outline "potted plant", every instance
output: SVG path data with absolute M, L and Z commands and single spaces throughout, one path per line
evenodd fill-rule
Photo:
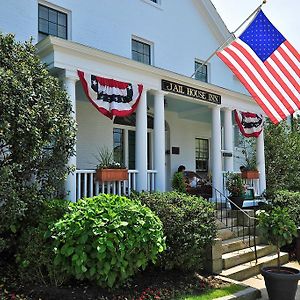
M 261 234 L 267 239 L 268 243 L 275 245 L 277 249 L 277 266 L 273 267 L 263 267 L 261 272 L 264 277 L 267 290 L 270 299 L 275 300 L 294 300 L 297 289 L 298 281 L 300 278 L 300 271 L 296 269 L 280 266 L 280 247 L 292 242 L 293 237 L 297 235 L 297 228 L 294 222 L 289 215 L 286 208 L 274 207 L 267 211 L 261 211 L 258 215 L 259 222 L 258 227 L 261 231 Z
M 240 174 L 236 173 L 232 173 L 228 172 L 226 175 L 226 187 L 228 191 L 230 194 L 228 198 L 233 202 L 239 207 L 242 208 L 244 199 L 245 191 L 245 187 L 241 178 Z M 232 209 L 237 209 L 237 207 L 233 206 Z
M 258 179 L 259 177 L 259 173 L 257 169 L 256 160 L 256 153 L 254 144 L 254 140 L 249 138 L 244 138 L 241 143 L 242 152 L 243 156 L 244 154 L 245 164 L 240 167 L 241 173 L 241 177 L 244 179 Z
M 104 147 L 98 150 L 98 154 L 99 155 L 95 156 L 98 161 L 98 163 L 96 167 L 96 179 L 100 182 L 107 182 L 118 181 L 127 180 L 128 178 L 128 172 L 127 168 L 118 162 L 115 162 L 113 158 L 113 151 L 110 151 L 108 148 Z

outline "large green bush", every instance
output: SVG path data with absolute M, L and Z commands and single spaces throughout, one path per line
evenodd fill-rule
M 66 277 L 53 263 L 55 254 L 52 248 L 52 241 L 50 237 L 46 238 L 45 236 L 49 231 L 49 227 L 52 227 L 68 210 L 69 201 L 53 199 L 55 200 L 47 200 L 43 202 L 40 213 L 22 233 L 20 237 L 20 242 L 17 251 L 16 260 L 19 267 L 19 274 L 22 280 L 37 283 L 57 285 L 61 284 Z
M 158 217 L 154 215 L 151 210 L 137 201 L 134 201 L 125 197 L 102 194 L 96 197 L 84 199 L 70 206 L 71 212 L 65 215 L 61 220 L 56 223 L 52 229 L 52 236 L 55 240 L 54 245 L 56 252 L 56 256 L 54 261 L 56 266 L 60 267 L 62 271 L 74 276 L 80 280 L 87 279 L 95 282 L 104 287 L 108 286 L 110 287 L 117 286 L 138 271 L 139 268 L 145 269 L 149 261 L 155 262 L 158 254 L 164 250 L 165 246 L 162 229 L 162 225 Z
M 4 35 L 0 33 L 0 206 L 0 257 L 13 257 L 16 246 L 21 229 L 25 228 L 27 221 L 39 214 L 43 199 L 55 198 L 60 191 L 66 175 L 69 170 L 67 166 L 68 158 L 72 155 L 76 136 L 75 123 L 70 115 L 72 108 L 66 92 L 61 87 L 57 79 L 50 75 L 45 66 L 36 54 L 36 48 L 29 42 L 22 43 L 16 42 L 13 35 Z
M 283 190 L 281 191 L 277 191 L 273 200 L 273 204 L 277 206 L 279 206 L 283 208 L 286 208 L 289 215 L 291 219 L 295 222 L 298 227 L 300 227 L 300 192 L 294 192 Z
M 161 256 L 159 261 L 161 267 L 168 269 L 176 268 L 184 270 L 195 269 L 200 269 L 205 258 L 205 247 L 211 244 L 216 235 L 216 228 L 214 214 L 214 209 L 211 204 L 199 197 L 189 196 L 185 194 L 174 192 L 169 192 L 165 193 L 143 193 L 132 196 L 136 197 L 149 207 L 158 215 L 163 224 L 164 233 L 166 237 L 167 250 Z

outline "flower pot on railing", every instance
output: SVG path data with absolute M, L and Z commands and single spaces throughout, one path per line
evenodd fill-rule
M 96 170 L 96 180 L 100 182 L 106 182 L 121 181 L 128 180 L 128 169 L 100 169 Z
M 241 177 L 244 179 L 258 179 L 259 177 L 259 172 L 256 170 L 246 170 L 241 172 Z
M 237 196 L 230 195 L 228 198 L 237 206 L 231 205 L 231 207 L 233 210 L 237 210 L 238 209 L 237 207 L 241 208 L 243 207 L 244 197 L 243 195 Z

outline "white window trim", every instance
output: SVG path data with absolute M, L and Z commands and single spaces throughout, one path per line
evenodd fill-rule
M 132 59 L 132 40 L 135 40 L 149 45 L 150 47 L 150 65 L 155 66 L 154 55 L 154 43 L 150 41 L 139 37 L 135 35 L 132 35 L 131 37 L 130 46 L 131 52 L 130 54 Z
M 162 9 L 162 1 L 164 0 L 157 0 L 157 3 L 154 2 L 150 0 L 140 0 L 142 1 L 159 9 Z
M 211 81 L 211 65 L 208 61 L 205 65 L 207 66 L 207 83 L 210 83 Z M 204 60 L 201 60 L 197 58 L 195 58 L 194 61 L 194 69 L 195 67 L 195 62 L 200 63 L 200 64 L 204 62 Z M 194 71 L 195 73 L 195 68 Z
M 71 10 L 69 10 L 63 7 L 56 5 L 53 4 L 45 0 L 39 0 L 38 3 L 42 5 L 53 9 L 66 14 L 67 16 L 67 40 L 72 40 L 72 14 Z M 38 5 L 37 8 L 38 10 Z

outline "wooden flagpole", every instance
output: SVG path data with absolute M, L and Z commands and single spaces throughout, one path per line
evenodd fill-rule
M 200 66 L 198 66 L 194 73 L 191 76 L 191 78 L 194 77 L 194 76 L 200 68 L 201 68 L 221 49 L 232 39 L 234 34 L 249 20 L 252 16 L 257 14 L 261 9 L 264 4 L 266 4 L 267 0 L 263 0 L 262 4 L 261 4 L 249 15 L 245 21 L 241 24 L 232 32 L 230 32 L 230 37 L 220 46 L 203 62 L 202 62 Z

